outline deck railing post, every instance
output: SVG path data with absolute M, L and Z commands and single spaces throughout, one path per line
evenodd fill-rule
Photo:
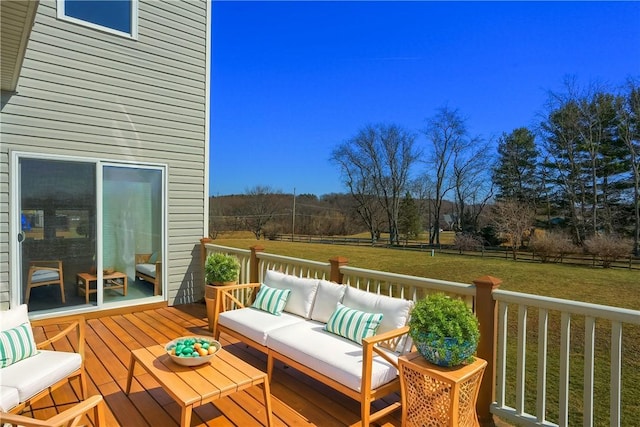
M 260 281 L 259 274 L 259 261 L 257 255 L 259 252 L 263 252 L 265 248 L 260 245 L 255 245 L 250 247 L 251 252 L 249 266 L 249 283 L 257 283 Z
M 204 269 L 207 256 L 207 250 L 205 245 L 208 243 L 211 243 L 213 239 L 206 237 L 200 239 L 201 245 L 200 251 L 201 257 L 201 266 L 203 275 L 202 276 L 204 282 Z
M 492 295 L 493 290 L 498 288 L 502 282 L 500 279 L 490 276 L 484 276 L 473 281 L 476 288 L 476 298 L 475 305 L 476 315 L 479 321 L 480 339 L 477 349 L 477 356 L 487 361 L 487 366 L 485 370 L 479 390 L 476 408 L 480 425 L 484 427 L 489 426 L 496 426 L 493 417 L 490 411 L 491 404 L 495 399 L 495 390 L 496 374 L 495 369 L 497 337 L 497 304 Z
M 330 277 L 329 280 L 336 283 L 342 283 L 343 275 L 340 271 L 341 266 L 348 265 L 348 259 L 341 256 L 337 256 L 330 259 L 329 261 L 331 265 Z

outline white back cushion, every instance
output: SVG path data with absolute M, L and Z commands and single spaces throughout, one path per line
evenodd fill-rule
M 311 310 L 316 294 L 318 287 L 318 279 L 303 278 L 278 272 L 274 270 L 267 270 L 263 281 L 265 285 L 273 288 L 282 289 L 287 289 L 291 290 L 285 306 L 284 311 L 301 316 L 308 319 L 311 314 Z
M 377 332 L 379 334 L 407 325 L 410 312 L 413 306 L 413 301 L 381 295 L 365 291 L 352 287 L 348 287 L 342 303 L 348 307 L 371 313 L 382 313 L 383 317 Z
M 15 308 L 8 310 L 4 311 L 0 311 L 0 330 L 4 331 L 18 326 L 26 322 L 29 322 L 27 306 L 26 304 L 22 304 Z
M 320 322 L 326 323 L 335 310 L 338 303 L 342 302 L 347 286 L 343 284 L 338 284 L 324 280 L 320 280 L 319 283 L 318 290 L 311 315 L 311 319 Z

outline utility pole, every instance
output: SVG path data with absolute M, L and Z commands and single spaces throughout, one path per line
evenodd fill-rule
M 294 241 L 295 229 L 295 219 L 296 199 L 296 191 L 294 186 L 293 195 L 293 200 L 292 219 L 292 235 L 291 239 L 292 243 Z

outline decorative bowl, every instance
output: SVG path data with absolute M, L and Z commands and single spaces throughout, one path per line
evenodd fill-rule
M 115 271 L 116 270 L 112 267 L 107 267 L 103 269 L 103 274 L 105 275 L 109 275 L 114 273 Z
M 205 336 L 185 336 L 173 340 L 165 345 L 165 349 L 174 362 L 183 366 L 198 366 L 209 362 L 221 347 L 221 344 L 213 338 Z

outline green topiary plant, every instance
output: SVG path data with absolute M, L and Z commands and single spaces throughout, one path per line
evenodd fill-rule
M 479 340 L 479 326 L 477 318 L 469 307 L 462 300 L 449 297 L 442 293 L 436 293 L 418 301 L 412 310 L 409 325 L 410 329 L 409 333 L 420 353 L 431 362 L 443 366 L 455 366 L 473 361 L 473 357 Z
M 214 283 L 233 282 L 237 282 L 240 269 L 240 264 L 236 256 L 220 253 L 213 253 L 207 256 L 205 264 L 205 277 L 206 283 L 210 284 Z

